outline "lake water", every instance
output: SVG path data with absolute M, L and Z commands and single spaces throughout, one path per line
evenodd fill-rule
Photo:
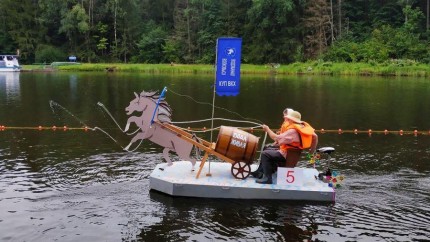
M 124 109 L 134 97 L 134 92 L 168 89 L 166 99 L 172 108 L 174 121 L 209 119 L 212 113 L 213 75 L 160 75 L 109 73 L 0 73 L 0 125 L 7 126 L 0 134 L 0 241 L 303 241 L 430 241 L 430 100 L 430 79 L 311 76 L 242 76 L 240 94 L 236 97 L 216 97 L 215 117 L 243 120 L 247 119 L 266 124 L 275 129 L 281 124 L 283 108 L 290 107 L 302 112 L 302 118 L 310 123 L 318 130 L 373 130 L 372 134 L 358 133 L 319 132 L 319 147 L 331 146 L 336 149 L 332 166 L 347 178 L 338 190 L 335 204 L 326 203 L 177 198 L 149 191 L 149 176 L 153 168 L 163 160 L 160 147 L 146 140 L 134 153 L 121 150 L 130 141 L 130 136 L 123 135 L 109 116 L 97 103 L 102 102 L 123 128 L 128 118 Z M 98 126 L 107 132 L 112 138 L 99 131 L 63 130 L 64 125 L 69 127 Z M 58 126 L 57 130 L 36 130 L 39 125 L 45 127 Z M 197 128 L 210 127 L 210 123 L 201 124 L 186 125 Z M 397 132 L 388 134 L 377 133 L 386 129 Z M 308 162 L 304 156 L 299 166 L 305 166 Z M 406 133 L 417 129 L 417 135 Z M 209 133 L 204 133 L 203 138 L 210 139 Z M 405 130 L 401 136 L 398 130 Z

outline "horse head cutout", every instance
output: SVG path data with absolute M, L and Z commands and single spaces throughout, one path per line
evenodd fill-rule
M 124 149 L 128 151 L 133 144 L 137 141 L 147 139 L 154 143 L 164 147 L 163 156 L 170 166 L 173 164 L 169 156 L 169 151 L 175 152 L 182 160 L 188 160 L 192 163 L 193 169 L 196 162 L 196 159 L 190 156 L 192 151 L 193 145 L 177 136 L 177 134 L 172 131 L 163 128 L 157 121 L 164 123 L 171 123 L 172 110 L 166 101 L 155 92 L 148 92 L 142 91 L 139 96 L 136 92 L 135 97 L 125 109 L 126 112 L 129 117 L 124 132 L 127 132 L 132 124 L 135 124 L 138 128 L 137 134 L 133 137 L 128 145 Z M 129 116 L 136 112 L 140 112 L 141 116 Z

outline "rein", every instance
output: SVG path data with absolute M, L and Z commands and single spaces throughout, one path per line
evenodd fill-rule
M 160 95 L 157 101 L 157 103 L 152 116 L 150 124 L 151 126 L 154 122 L 154 118 L 157 110 L 159 106 L 160 101 L 164 96 L 167 90 L 167 87 L 164 87 L 161 94 Z

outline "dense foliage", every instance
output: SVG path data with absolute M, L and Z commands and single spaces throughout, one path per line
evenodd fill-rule
M 260 0 L 19 0 L 0 0 L 0 53 L 5 54 L 19 52 L 22 63 L 66 61 L 68 55 L 75 55 L 82 62 L 163 63 L 214 63 L 216 38 L 223 36 L 241 37 L 243 41 L 243 62 L 256 64 L 273 63 L 289 63 L 320 59 L 325 61 L 381 63 L 394 60 L 409 60 L 415 62 L 430 63 L 429 0 Z

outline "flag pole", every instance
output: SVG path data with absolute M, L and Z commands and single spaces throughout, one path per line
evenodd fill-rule
M 213 89 L 213 93 L 212 108 L 211 125 L 210 142 L 212 147 L 213 137 L 214 119 L 215 104 L 216 88 L 216 79 L 217 71 L 218 45 L 218 39 L 216 42 L 216 46 L 215 51 L 216 53 L 214 66 L 215 66 L 214 78 Z M 209 169 L 207 174 L 205 175 L 207 176 L 211 176 L 210 169 L 210 167 L 211 163 L 209 159 Z M 212 148 L 211 146 L 210 148 Z
M 214 83 L 213 93 L 212 108 L 211 126 L 211 130 L 210 141 L 212 143 L 213 138 L 213 134 L 214 118 L 214 110 L 215 104 L 216 88 L 216 83 Z
M 211 126 L 211 130 L 210 141 L 212 144 L 213 140 L 213 131 L 214 115 L 215 105 L 216 87 L 216 82 L 217 68 L 218 48 L 218 41 L 217 39 L 216 46 L 215 53 L 216 51 L 215 60 L 215 64 L 214 62 L 215 70 L 214 75 L 213 92 L 212 109 Z

